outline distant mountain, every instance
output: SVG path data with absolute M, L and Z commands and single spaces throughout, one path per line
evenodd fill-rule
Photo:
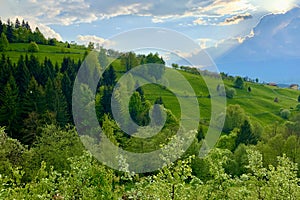
M 262 80 L 266 81 L 284 83 L 300 83 L 300 8 L 295 8 L 283 14 L 272 14 L 264 16 L 253 30 L 254 36 L 245 40 L 244 42 L 226 54 L 220 57 L 215 60 L 220 70 L 235 75 L 235 74 L 247 76 L 254 78 L 258 77 Z

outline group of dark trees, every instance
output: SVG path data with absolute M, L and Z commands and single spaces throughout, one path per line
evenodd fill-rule
M 49 59 L 45 58 L 41 64 L 36 56 L 32 55 L 26 55 L 25 57 L 21 55 L 17 63 L 12 63 L 8 56 L 2 55 L 0 62 L 0 117 L 0 125 L 6 127 L 8 135 L 21 141 L 26 144 L 31 144 L 34 140 L 40 126 L 46 123 L 56 123 L 59 125 L 63 126 L 71 122 L 71 104 L 72 84 L 75 78 L 77 71 L 81 64 L 81 61 L 75 62 L 69 58 L 65 58 L 60 65 L 58 63 L 54 64 Z
M 32 30 L 28 22 L 25 22 L 23 19 L 21 23 L 18 18 L 17 18 L 14 23 L 9 19 L 8 19 L 6 23 L 5 23 L 0 20 L 0 33 L 1 37 L 5 37 L 9 43 L 25 43 L 34 42 L 38 44 L 45 44 L 54 45 L 57 41 L 56 39 L 52 38 L 45 38 L 45 37 L 40 31 L 38 27 L 35 28 L 35 30 Z
M 33 55 L 20 56 L 18 63 L 12 63 L 8 56 L 2 55 L 0 62 L 0 126 L 5 126 L 7 130 L 8 135 L 21 141 L 22 143 L 31 145 L 34 141 L 39 132 L 39 127 L 46 123 L 53 123 L 63 127 L 68 124 L 72 124 L 72 96 L 73 84 L 78 70 L 82 64 L 81 59 L 77 62 L 69 58 L 64 58 L 61 64 L 57 63 L 53 64 L 50 59 L 46 58 L 40 63 L 37 57 Z M 99 102 L 96 99 L 97 115 L 101 121 L 105 115 L 112 115 L 110 105 L 113 90 L 116 85 L 117 79 L 117 75 L 112 63 L 104 72 L 98 84 L 98 90 Z M 144 125 L 149 124 L 149 118 L 148 113 L 151 104 L 145 98 L 142 88 L 138 87 L 137 92 L 133 94 L 130 110 L 130 114 L 137 124 Z M 121 57 L 122 65 L 125 71 L 144 63 L 146 64 L 155 62 L 159 64 L 165 63 L 157 54 L 150 54 L 146 56 L 137 56 L 133 53 L 125 54 Z M 104 64 L 109 64 L 106 55 L 106 50 L 102 49 L 103 52 L 98 55 L 98 59 Z M 153 74 L 157 79 L 161 74 Z M 137 82 L 132 84 L 139 84 Z

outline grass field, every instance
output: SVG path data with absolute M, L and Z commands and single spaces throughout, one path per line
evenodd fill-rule
M 298 104 L 297 99 L 300 91 L 289 89 L 282 89 L 265 85 L 246 82 L 246 86 L 245 89 L 236 89 L 236 95 L 231 99 L 227 99 L 227 105 L 232 104 L 238 104 L 245 110 L 247 115 L 253 120 L 260 122 L 264 126 L 272 124 L 276 121 L 281 123 L 285 121 L 280 116 L 280 109 L 288 109 L 295 113 L 295 109 Z M 181 72 L 190 83 L 194 89 L 198 99 L 201 114 L 201 118 L 209 121 L 211 112 L 211 101 L 208 97 L 209 93 L 206 84 L 201 76 L 181 71 Z M 180 106 L 174 94 L 155 85 L 148 85 L 143 88 L 145 92 L 146 97 L 153 102 L 157 97 L 161 96 L 166 107 L 171 110 L 175 116 L 180 117 Z M 233 88 L 233 83 L 225 79 L 224 84 L 229 87 Z M 248 93 L 247 89 L 250 85 L 252 91 Z M 274 102 L 275 97 L 279 99 L 278 103 Z M 209 80 L 213 78 L 205 77 Z
M 245 82 L 245 86 L 244 89 L 236 89 L 236 95 L 231 99 L 227 99 L 227 105 L 234 104 L 238 104 L 245 110 L 247 115 L 252 119 L 260 123 L 264 126 L 267 126 L 277 121 L 282 124 L 285 120 L 280 115 L 280 109 L 289 109 L 292 113 L 297 111 L 295 109 L 298 104 L 298 95 L 300 95 L 300 91 L 289 89 L 284 89 L 257 83 Z M 178 70 L 189 82 L 193 88 L 197 97 L 199 105 L 201 119 L 207 121 L 211 118 L 211 100 L 209 97 L 209 91 L 203 78 L 199 75 L 194 74 L 182 71 Z M 157 85 L 144 85 L 143 87 L 146 98 L 153 102 L 159 97 L 162 97 L 165 107 L 171 110 L 174 115 L 178 118 L 181 116 L 180 107 L 176 96 L 171 92 Z M 113 64 L 119 78 L 123 74 L 125 69 L 120 66 L 119 60 L 116 60 Z M 229 80 L 224 80 L 224 84 L 229 88 L 233 88 L 233 82 Z M 206 81 L 214 83 L 214 78 L 205 77 Z M 278 103 L 274 102 L 275 97 L 279 99 Z M 251 87 L 251 92 L 248 92 L 246 88 Z
M 32 54 L 38 57 L 39 60 L 42 61 L 46 58 L 44 57 L 50 58 L 54 65 L 57 61 L 60 65 L 64 57 L 69 57 L 77 61 L 80 59 L 83 59 L 85 51 L 85 49 L 78 49 L 71 46 L 71 48 L 66 48 L 63 44 L 59 44 L 56 46 L 42 45 L 38 45 L 39 47 L 39 52 L 35 53 L 31 53 L 27 51 L 29 43 L 13 43 L 9 45 L 8 50 L 4 53 L 9 56 L 12 61 L 13 62 L 17 62 L 21 54 L 25 56 L 27 53 L 28 55 Z

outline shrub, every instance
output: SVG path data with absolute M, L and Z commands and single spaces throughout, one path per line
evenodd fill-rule
M 234 87 L 239 89 L 243 89 L 244 87 L 244 80 L 240 77 L 239 76 L 237 77 L 236 78 L 234 82 Z
M 300 105 L 299 103 L 296 107 L 296 110 L 299 111 L 300 111 Z
M 234 88 L 230 88 L 226 86 L 225 85 L 225 89 L 224 90 L 224 86 L 218 86 L 217 90 L 219 94 L 219 96 L 225 96 L 230 99 L 232 99 L 236 94 L 236 90 Z
M 284 109 L 280 111 L 280 116 L 285 119 L 288 119 L 291 113 L 290 110 L 286 109 Z
M 39 51 L 39 47 L 38 46 L 35 42 L 31 42 L 28 47 L 28 52 L 38 52 Z
M 225 87 L 226 95 L 226 97 L 232 99 L 236 94 L 236 90 L 232 88 L 229 88 Z

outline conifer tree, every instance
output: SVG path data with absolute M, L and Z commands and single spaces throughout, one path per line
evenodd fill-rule
M 21 55 L 18 61 L 16 72 L 16 76 L 15 77 L 19 90 L 20 97 L 22 98 L 25 94 L 27 90 L 30 79 L 30 74 L 28 69 L 26 65 L 25 64 L 23 56 Z
M 15 137 L 14 133 L 18 132 L 17 131 L 18 124 L 19 120 L 19 112 L 18 107 L 19 109 L 18 94 L 18 90 L 16 82 L 13 76 L 11 75 L 6 85 L 3 90 L 0 94 L 0 125 L 2 126 L 6 126 L 8 132 L 11 137 Z

